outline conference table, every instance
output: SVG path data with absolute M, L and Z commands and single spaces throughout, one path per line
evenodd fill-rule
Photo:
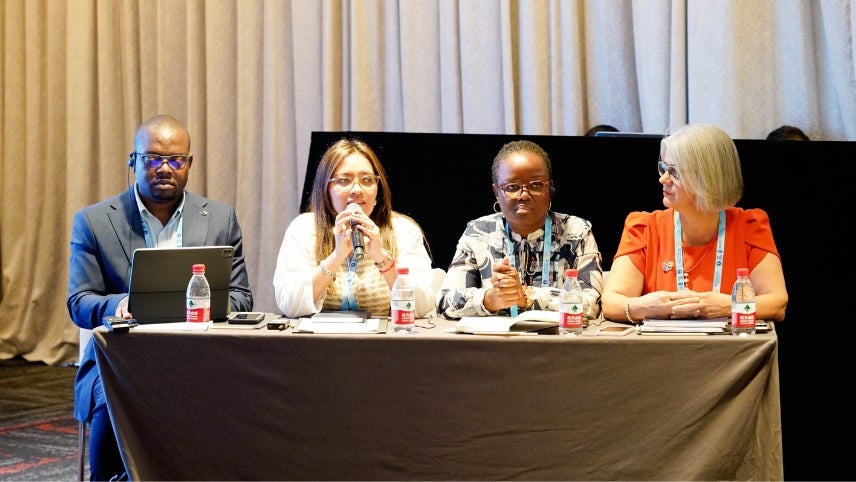
M 284 330 L 221 328 L 190 332 L 163 325 L 140 326 L 123 333 L 94 330 L 99 368 L 125 463 L 133 480 L 783 480 L 783 472 L 777 336 L 772 332 L 743 338 L 726 335 L 655 335 L 597 336 L 594 322 L 579 337 L 474 335 L 454 333 L 455 321 L 434 318 L 418 320 L 415 334 L 307 334 Z

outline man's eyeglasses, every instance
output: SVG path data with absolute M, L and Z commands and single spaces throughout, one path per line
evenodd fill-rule
M 375 187 L 379 181 L 378 177 L 374 175 L 364 175 L 356 178 L 346 177 L 348 176 L 335 177 L 328 180 L 328 182 L 333 184 L 338 187 L 346 190 L 351 188 L 355 182 L 358 182 L 361 187 L 367 189 Z
M 189 155 L 161 155 L 135 152 L 135 154 L 142 159 L 144 164 L 148 169 L 155 170 L 160 168 L 166 162 L 172 170 L 181 170 L 186 166 L 189 159 Z
M 663 174 L 668 173 L 669 177 L 674 181 L 679 181 L 680 179 L 679 173 L 677 167 L 673 165 L 667 165 L 664 161 L 660 160 L 658 163 L 658 171 L 661 178 Z
M 522 194 L 522 189 L 526 188 L 531 195 L 539 195 L 543 193 L 547 190 L 550 181 L 538 180 L 534 180 L 524 184 L 516 183 L 509 183 L 499 186 L 502 191 L 507 195 L 512 197 L 516 197 Z

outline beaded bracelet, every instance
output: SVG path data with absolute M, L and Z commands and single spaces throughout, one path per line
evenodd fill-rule
M 631 317 L 630 313 L 630 309 L 629 300 L 625 302 L 625 314 L 628 321 L 633 324 L 638 324 L 638 322 Z
M 382 274 L 388 271 L 393 268 L 396 264 L 395 259 L 390 258 L 392 262 L 390 264 L 388 267 L 379 271 Z
M 395 263 L 395 261 L 391 256 L 387 254 L 383 258 L 380 262 L 381 263 L 375 263 L 375 264 L 382 274 L 388 271 L 389 271 L 389 266 L 393 266 L 391 265 Z M 386 269 L 383 268 L 383 266 L 388 263 L 390 263 L 390 265 L 386 267 Z
M 319 263 L 319 267 L 321 268 L 322 272 L 326 274 L 328 276 L 334 279 L 336 279 L 337 275 L 336 273 L 332 273 L 328 268 L 323 265 L 323 263 Z
M 380 268 L 388 262 L 393 260 L 392 259 L 388 254 L 384 256 L 384 258 L 379 262 L 375 262 L 374 265 L 379 268 Z

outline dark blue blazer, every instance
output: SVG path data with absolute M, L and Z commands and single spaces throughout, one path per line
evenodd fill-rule
M 127 295 L 132 256 L 135 249 L 146 247 L 141 215 L 138 211 L 133 186 L 124 193 L 81 209 L 75 214 L 72 231 L 67 307 L 72 320 L 79 328 L 93 329 L 101 325 L 102 317 L 114 314 L 121 300 Z M 253 302 L 242 244 L 242 233 L 233 207 L 187 192 L 182 219 L 182 246 L 230 245 L 235 247 L 230 290 L 231 310 L 236 311 L 252 311 Z M 94 341 L 93 337 L 86 346 L 75 381 L 75 400 L 74 417 L 80 421 L 88 421 L 93 407 L 93 387 L 98 377 Z

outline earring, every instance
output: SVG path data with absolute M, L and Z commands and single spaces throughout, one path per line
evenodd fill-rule
M 493 209 L 495 213 L 497 213 L 501 212 L 501 209 L 499 204 L 497 200 L 493 205 Z

